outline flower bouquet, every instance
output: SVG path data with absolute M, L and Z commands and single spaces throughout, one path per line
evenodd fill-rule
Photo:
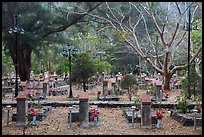
M 164 119 L 164 114 L 161 113 L 165 113 L 163 111 L 161 112 L 157 111 L 156 114 L 155 118 L 157 119 L 157 123 L 156 127 L 158 128 L 162 128 L 161 121 L 163 117 Z
M 90 118 L 94 118 L 94 126 L 97 126 L 99 113 L 96 108 L 92 108 L 94 109 L 91 109 L 91 113 L 92 111 Z
M 30 111 L 32 112 L 33 120 L 33 122 L 32 120 L 33 125 L 37 125 L 37 121 L 36 118 L 38 114 L 38 112 L 33 108 L 31 108 Z

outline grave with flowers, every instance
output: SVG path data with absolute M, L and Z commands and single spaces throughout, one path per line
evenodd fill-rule
M 105 101 L 119 101 L 120 98 L 116 95 L 116 90 L 115 92 L 116 88 L 115 82 L 110 81 L 106 80 L 104 81 L 103 82 L 103 88 L 102 95 L 99 95 L 101 96 L 98 95 L 102 93 L 98 91 L 97 95 L 98 99 L 98 100 Z
M 94 117 L 98 117 L 99 116 L 99 112 L 98 107 L 97 105 L 90 105 L 88 109 L 88 117 L 89 121 L 94 121 Z M 72 105 L 72 109 L 71 112 L 72 114 L 71 113 L 72 118 L 72 122 L 79 122 L 79 105 Z M 70 119 L 70 115 L 68 112 L 68 119 Z
M 52 108 L 51 106 L 43 106 L 39 103 L 33 102 L 34 101 L 32 92 L 30 91 L 26 92 L 24 91 L 25 92 L 20 92 L 18 98 L 16 99 L 20 100 L 17 102 L 17 112 L 13 112 L 12 119 L 12 121 L 17 121 L 17 124 L 20 119 L 19 119 L 23 113 L 25 113 L 24 117 L 26 116 L 26 119 L 29 121 L 33 121 L 34 126 L 35 125 L 37 120 L 41 121 L 45 119 L 50 112 L 51 112 Z M 20 105 L 23 103 L 25 105 Z M 25 119 L 24 118 L 20 118 L 23 119 Z
M 151 100 L 149 95 L 142 95 L 141 100 L 141 106 L 139 110 L 140 111 L 134 110 L 130 107 L 125 107 L 124 110 L 124 115 L 130 124 L 132 121 L 133 115 L 134 117 L 134 122 L 141 123 L 141 126 L 145 128 L 152 128 L 152 125 L 156 125 L 157 128 L 162 128 L 162 126 L 161 122 L 164 117 L 164 110 L 162 108 L 156 109 L 151 109 Z M 134 112 L 134 116 L 133 114 Z
M 172 115 L 171 115 L 173 119 L 174 119 L 180 123 L 184 126 L 202 126 L 202 109 L 199 107 L 197 106 L 201 106 L 201 104 L 197 102 L 195 103 L 197 104 L 191 104 L 188 102 L 187 101 L 181 94 L 180 96 L 178 96 L 176 101 L 177 103 L 171 111 L 172 111 Z

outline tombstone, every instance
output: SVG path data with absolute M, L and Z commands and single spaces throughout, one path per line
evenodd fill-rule
M 33 78 L 34 74 L 33 75 L 33 71 L 31 71 L 30 76 L 30 78 Z
M 162 96 L 161 98 L 162 93 L 161 95 L 162 86 L 162 82 L 157 80 L 156 83 L 156 98 L 160 100 L 161 100 Z
M 142 101 L 141 106 L 141 110 L 142 114 L 141 119 L 141 124 L 142 128 L 147 128 L 151 129 L 152 125 L 151 114 L 151 99 L 149 95 L 142 95 L 141 98 L 141 103 Z
M 19 90 L 21 91 L 25 91 L 28 84 L 27 81 L 21 81 L 19 84 Z
M 157 80 L 162 81 L 162 77 L 160 73 L 158 73 L 156 77 Z
M 87 94 L 82 94 L 84 95 L 80 96 L 79 101 L 79 119 L 80 127 L 84 128 L 88 128 L 89 126 L 89 119 L 88 104 L 88 98 Z
M 28 121 L 27 114 L 28 116 L 28 108 L 27 93 L 25 92 L 19 92 L 19 95 L 17 97 L 17 114 L 16 125 L 18 126 L 22 126 L 26 125 L 26 124 Z
M 106 80 L 107 81 L 103 81 L 103 95 L 106 94 L 107 94 L 108 86 L 108 81 Z
M 9 85 L 8 82 L 8 78 L 6 77 L 4 77 L 2 82 L 4 83 L 2 85 L 7 87 Z
M 45 96 L 49 95 L 49 87 L 48 80 L 45 80 L 43 83 L 43 95 Z
M 144 83 L 145 87 L 145 90 L 149 89 L 148 88 L 148 82 L 149 80 L 146 76 L 145 79 Z

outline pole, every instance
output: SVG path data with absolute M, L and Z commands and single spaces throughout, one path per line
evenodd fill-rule
M 134 109 L 132 109 L 132 128 L 134 128 Z
M 17 45 L 17 37 L 18 33 L 17 35 L 18 31 L 18 29 L 17 32 L 15 33 L 15 37 L 16 39 L 15 40 L 16 44 L 15 42 L 16 46 L 16 79 L 15 84 L 16 82 L 15 87 L 16 85 L 15 90 L 15 97 L 19 96 L 18 95 L 18 83 L 17 79 L 18 69 L 18 58 Z M 17 14 L 14 15 L 15 20 L 15 24 L 16 30 L 17 28 Z
M 72 114 L 70 109 L 69 121 L 70 125 L 70 129 L 72 126 Z
M 70 83 L 70 87 L 69 98 L 72 98 L 73 97 L 72 92 L 72 87 L 71 74 L 71 56 L 70 51 L 72 50 L 69 50 L 69 64 L 70 62 L 69 69 L 69 75 Z
M 190 81 L 190 77 L 189 79 L 190 73 L 190 35 L 191 27 L 190 29 L 191 25 L 190 26 L 191 22 L 191 10 L 189 5 L 189 18 L 188 31 L 188 89 L 189 97 L 188 98 L 192 97 L 191 96 L 190 91 L 190 82 L 189 84 Z
M 196 113 L 194 113 L 194 130 L 196 130 Z
M 7 117 L 7 128 L 9 125 L 9 110 L 8 108 Z

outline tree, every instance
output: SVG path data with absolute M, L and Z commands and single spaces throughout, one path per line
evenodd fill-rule
M 65 40 L 61 40 L 64 38 L 64 33 L 55 33 L 57 32 L 61 32 L 65 30 L 69 27 L 81 21 L 87 14 L 95 9 L 103 3 L 68 3 L 67 10 L 62 6 L 67 4 L 64 3 L 57 3 L 23 2 L 2 2 L 2 38 L 5 43 L 5 49 L 8 49 L 11 57 L 14 63 L 12 64 L 17 64 L 15 52 L 16 51 L 15 46 L 15 37 L 8 34 L 7 29 L 14 26 L 14 14 L 18 14 L 20 17 L 18 21 L 18 27 L 25 29 L 25 34 L 18 38 L 17 48 L 18 52 L 18 64 L 20 65 L 15 65 L 15 69 L 17 70 L 21 80 L 25 81 L 30 79 L 31 63 L 31 53 L 34 52 L 38 54 L 40 48 L 39 47 L 50 46 L 50 43 L 54 44 L 55 43 L 61 43 Z M 47 62 L 49 70 L 52 65 L 51 65 L 50 61 Z M 84 13 L 80 12 L 81 8 L 86 10 Z
M 124 89 L 128 89 L 129 100 L 131 101 L 132 96 L 132 92 L 133 93 L 137 91 L 137 81 L 135 77 L 132 75 L 128 74 L 124 76 L 123 77 L 121 81 L 121 87 Z
M 72 80 L 75 81 L 76 81 L 83 84 L 83 88 L 85 93 L 86 91 L 86 84 L 88 84 L 90 78 L 96 73 L 93 61 L 91 59 L 91 54 L 88 52 L 84 53 L 82 53 L 78 54 L 76 59 L 73 65 L 71 74 L 72 76 Z
M 187 68 L 195 59 L 202 50 L 202 46 L 199 45 L 198 49 L 194 53 L 190 60 L 190 64 L 186 63 L 178 64 L 174 64 L 175 53 L 178 47 L 185 45 L 185 38 L 186 32 L 182 31 L 182 25 L 184 20 L 184 16 L 187 11 L 189 5 L 192 5 L 193 3 L 188 4 L 186 3 L 176 3 L 168 2 L 170 3 L 147 2 L 141 2 L 137 3 L 131 2 L 123 4 L 116 3 L 110 3 L 106 2 L 103 6 L 107 5 L 106 6 L 104 16 L 98 16 L 97 14 L 93 14 L 89 13 L 90 16 L 109 22 L 112 27 L 115 31 L 119 32 L 119 35 L 122 39 L 126 46 L 135 51 L 135 53 L 151 65 L 152 68 L 157 72 L 161 73 L 164 77 L 164 89 L 170 89 L 170 80 L 173 74 L 177 71 Z M 195 11 L 199 8 L 196 6 L 193 12 L 192 19 L 193 22 Z
M 107 74 L 110 74 L 111 70 L 111 64 L 109 62 L 105 61 L 96 60 L 98 61 L 94 61 L 94 65 L 96 70 L 99 74 L 103 74 L 101 73 L 104 72 Z

